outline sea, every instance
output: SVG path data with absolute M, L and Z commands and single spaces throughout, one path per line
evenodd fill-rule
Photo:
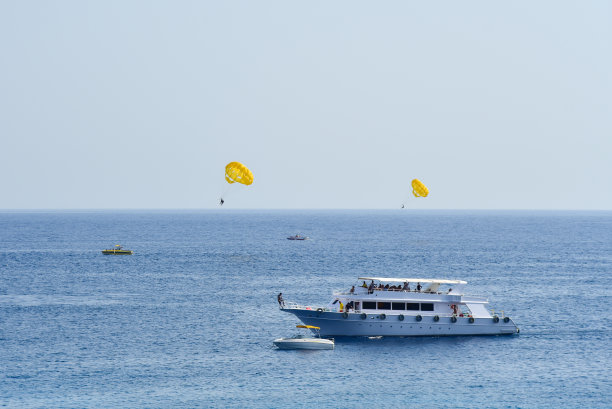
M 612 289 L 612 211 L 541 211 L 295 210 L 239 210 L 224 209 L 195 211 L 0 211 L 0 407 L 15 408 L 606 408 L 612 407 Z M 293 315 L 279 311 L 276 296 L 282 291 L 285 300 L 316 306 L 329 303 L 333 290 L 348 290 L 362 276 L 442 278 L 468 280 L 467 293 L 488 297 L 495 312 L 512 317 L 521 334 L 500 336 L 337 338 L 334 351 L 287 351 L 274 348 L 273 339 L 294 335 L 298 321 Z M 130 256 L 108 256 L 100 252 L 118 243 L 135 252 Z M 291 241 L 286 238 L 297 233 L 310 237 L 307 241 Z

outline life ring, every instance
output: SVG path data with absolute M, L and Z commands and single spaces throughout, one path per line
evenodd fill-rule
M 363 313 L 361 315 L 360 313 L 360 317 L 363 321 L 364 320 L 367 318 L 367 314 Z
M 404 320 L 404 316 L 405 315 L 401 314 L 399 315 L 398 316 L 398 320 L 402 321 Z
M 493 318 L 493 322 L 496 323 L 500 322 L 499 321 L 499 317 L 498 316 L 494 316 Z
M 504 317 L 504 322 L 507 323 L 511 320 L 510 319 L 509 317 Z
M 433 317 L 433 321 L 435 322 L 438 322 L 440 318 L 438 315 L 436 315 Z
M 453 323 L 457 322 L 457 318 L 454 316 L 451 317 L 451 322 Z
M 346 317 L 347 319 L 349 315 L 348 312 L 343 312 L 342 317 L 346 319 Z
M 474 323 L 475 321 L 476 320 L 472 317 L 469 318 L 469 323 Z
M 416 321 L 420 322 L 422 320 L 422 316 L 421 315 L 417 315 L 416 317 Z
M 386 314 L 382 313 L 384 314 L 380 314 L 379 317 L 381 320 L 385 320 L 386 318 Z

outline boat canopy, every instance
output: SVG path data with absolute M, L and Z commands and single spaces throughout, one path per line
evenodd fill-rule
M 358 280 L 368 280 L 388 282 L 398 282 L 421 283 L 444 284 L 467 284 L 467 282 L 462 280 L 433 279 L 413 278 L 393 278 L 371 277 L 359 277 Z
M 308 325 L 297 325 L 296 328 L 302 328 L 311 329 L 315 329 L 320 330 L 320 327 Z

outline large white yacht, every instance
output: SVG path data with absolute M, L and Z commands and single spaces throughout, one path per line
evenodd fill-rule
M 502 312 L 498 314 L 488 311 L 488 298 L 468 295 L 464 291 L 466 281 L 459 280 L 403 278 L 359 277 L 357 284 L 347 291 L 337 291 L 333 293 L 333 298 L 327 306 L 307 306 L 289 302 L 281 304 L 281 310 L 296 315 L 304 324 L 320 327 L 320 336 L 421 336 L 488 335 L 515 334 L 520 331 L 513 321 Z

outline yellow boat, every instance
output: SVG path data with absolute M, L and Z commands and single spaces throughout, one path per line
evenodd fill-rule
M 102 250 L 102 254 L 109 255 L 107 254 L 126 255 L 130 255 L 134 254 L 132 250 L 123 249 L 121 245 L 119 245 L 119 244 L 114 247 L 115 248 Z

